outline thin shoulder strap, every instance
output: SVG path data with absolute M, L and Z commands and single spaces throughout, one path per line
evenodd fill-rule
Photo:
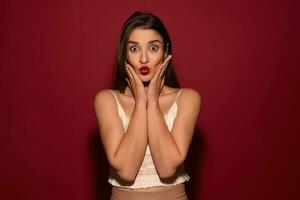
M 112 94 L 113 95 L 115 100 L 117 104 L 117 108 L 118 110 L 119 116 L 123 116 L 121 115 L 127 116 L 125 114 L 125 110 L 124 112 L 123 108 L 119 102 L 118 98 L 117 97 L 117 96 L 113 90 L 109 89 L 109 90 Z
M 111 92 L 115 99 L 118 106 L 119 108 L 120 104 L 116 95 L 115 92 L 109 89 L 110 93 Z
M 177 100 L 181 93 L 184 89 L 183 88 L 181 89 L 180 90 L 177 94 L 175 101 L 176 103 L 177 101 Z
M 109 89 L 109 90 L 113 95 L 116 101 L 117 105 L 118 113 L 122 120 L 127 117 L 126 116 L 126 115 L 124 110 L 121 104 L 120 104 L 118 99 L 117 96 L 113 90 Z

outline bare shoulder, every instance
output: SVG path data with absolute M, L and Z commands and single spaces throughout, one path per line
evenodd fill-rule
M 101 98 L 99 99 L 110 97 L 112 96 L 110 89 L 105 89 L 101 90 L 97 93 L 96 94 L 94 99 L 96 99 L 94 100 Z
M 113 96 L 110 90 L 111 89 L 105 89 L 100 91 L 95 95 L 94 99 L 94 103 L 95 107 L 99 107 L 108 106 L 112 105 L 114 102 Z
M 201 109 L 201 98 L 200 94 L 197 90 L 190 88 L 184 88 L 178 98 L 178 110 L 179 114 L 177 114 L 181 116 L 181 119 L 184 119 L 188 121 L 192 121 L 196 120 L 199 113 Z
M 197 113 L 200 111 L 201 103 L 201 98 L 200 94 L 197 90 L 190 88 L 183 88 L 182 92 L 181 93 L 178 98 L 178 104 L 179 110 L 185 110 L 186 112 L 190 112 Z
M 200 93 L 196 90 L 191 88 L 183 88 L 182 93 L 179 98 L 178 101 L 194 104 L 200 104 L 201 102 L 201 97 Z

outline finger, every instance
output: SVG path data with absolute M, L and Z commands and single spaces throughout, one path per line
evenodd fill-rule
M 131 82 L 126 78 L 127 79 L 125 79 L 127 83 L 129 88 L 132 90 L 133 89 L 132 86 Z
M 137 75 L 135 71 L 134 71 L 132 66 L 128 64 L 126 64 L 127 68 L 130 73 L 132 80 L 132 81 L 136 81 Z
M 129 69 L 134 80 L 135 81 L 139 81 L 140 80 L 137 74 L 133 69 L 132 67 L 128 65 L 128 69 Z
M 159 76 L 159 78 L 162 78 L 164 76 L 165 72 L 168 67 L 168 62 L 161 70 Z
M 136 78 L 134 73 L 135 73 L 133 69 L 130 67 L 127 68 L 131 76 L 130 82 L 131 86 L 132 89 L 135 90 L 136 90 L 136 88 L 138 83 L 137 80 L 138 82 L 137 78 Z
M 129 87 L 131 88 L 131 83 L 128 78 L 125 78 L 126 81 Z
M 165 65 L 166 67 L 170 61 L 172 57 L 172 55 L 169 55 L 164 61 L 162 64 L 162 69 Z
M 168 64 L 169 60 L 171 59 L 172 55 L 169 55 L 160 65 L 157 69 L 156 72 L 159 73 L 160 73 L 160 72 L 165 65 Z
M 133 81 L 133 78 L 130 70 L 130 66 L 129 68 L 127 64 L 125 68 L 126 69 L 128 76 L 129 77 L 131 82 Z
M 168 55 L 166 59 L 164 60 L 163 65 L 169 62 L 172 57 L 172 55 Z
M 125 79 L 129 87 L 132 92 L 133 96 L 135 96 L 135 82 L 133 78 L 129 68 L 126 66 L 127 73 L 129 74 L 129 78 L 130 79 L 126 78 Z
M 162 81 L 163 80 L 159 77 L 158 72 L 155 77 L 150 81 L 153 82 L 154 85 L 157 85 L 155 86 L 159 91 L 161 87 L 161 84 L 163 84 Z
M 160 88 L 160 92 L 162 90 L 165 82 L 165 76 L 164 76 L 161 82 Z
M 168 61 L 164 62 L 164 64 L 160 72 L 159 77 L 161 78 L 164 74 L 167 68 L 172 56 L 171 55 L 167 57 L 169 58 L 165 59 Z
M 157 69 L 153 77 L 153 80 L 157 80 L 159 76 L 161 70 L 161 66 L 159 69 Z
M 156 78 L 160 77 L 161 72 L 163 69 L 165 65 L 165 61 L 166 62 L 165 60 L 157 69 L 154 75 L 153 79 L 158 79 Z

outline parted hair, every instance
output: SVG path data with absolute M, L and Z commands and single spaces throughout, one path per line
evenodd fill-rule
M 163 46 L 164 53 L 167 49 L 167 55 L 172 54 L 172 43 L 169 35 L 166 28 L 161 20 L 156 16 L 151 13 L 137 11 L 130 16 L 125 22 L 121 30 L 118 43 L 117 55 L 116 60 L 117 58 L 117 66 L 116 71 L 113 82 L 113 89 L 119 90 L 123 94 L 127 85 L 126 79 L 127 77 L 127 73 L 125 68 L 125 64 L 127 53 L 126 49 L 128 40 L 130 35 L 135 28 L 150 29 L 157 31 L 163 39 L 164 47 Z M 180 85 L 173 68 L 172 59 L 171 59 L 167 67 L 165 74 L 165 80 L 164 84 L 170 87 L 176 88 L 180 88 Z

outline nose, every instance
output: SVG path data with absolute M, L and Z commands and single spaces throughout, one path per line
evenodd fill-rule
M 140 61 L 143 65 L 144 64 L 148 62 L 148 56 L 146 50 L 143 50 L 140 56 Z

